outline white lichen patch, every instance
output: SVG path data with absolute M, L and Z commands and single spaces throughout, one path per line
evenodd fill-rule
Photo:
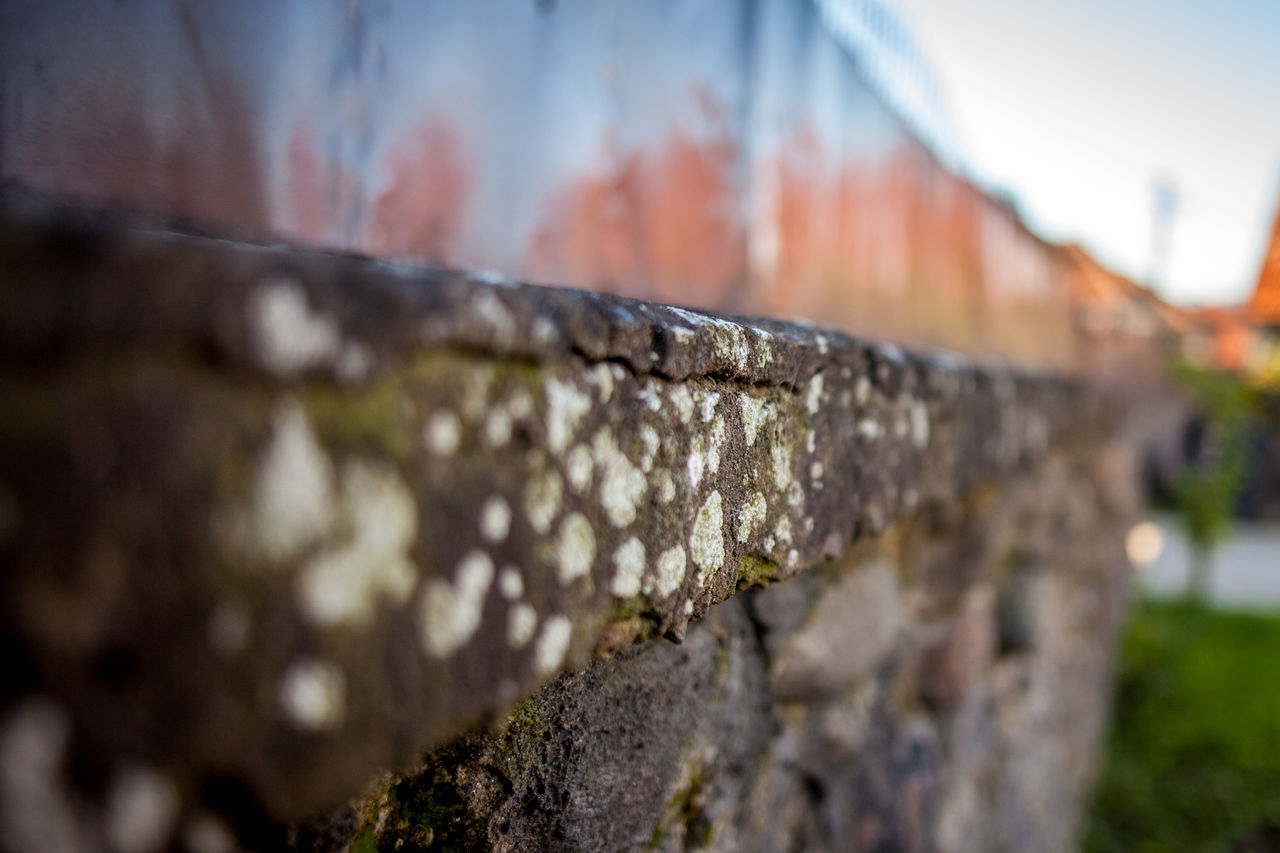
M 510 507 L 506 500 L 499 496 L 491 496 L 481 507 L 479 524 L 482 537 L 492 543 L 499 543 L 506 540 L 510 529 L 511 515 Z
M 726 437 L 726 426 L 723 416 L 717 415 L 713 422 L 710 433 L 710 439 L 708 443 L 706 457 L 706 469 L 710 475 L 715 475 L 718 471 L 720 459 L 720 451 Z
M 824 392 L 824 378 L 822 373 L 818 373 L 812 377 L 808 385 L 806 396 L 806 410 L 812 415 L 817 413 L 820 409 Z
M 462 558 L 456 569 L 453 584 L 437 578 L 431 579 L 425 586 L 419 602 L 419 631 L 424 650 L 434 657 L 441 658 L 451 655 L 468 642 L 480 625 L 484 602 L 493 579 L 494 567 L 488 554 L 474 549 Z
M 657 476 L 657 497 L 660 504 L 669 504 L 675 497 L 676 493 L 676 488 L 675 481 L 669 471 L 661 470 Z
M 773 362 L 774 356 L 772 348 L 772 343 L 773 337 L 771 333 L 761 329 L 756 329 L 757 336 L 757 366 L 760 368 L 765 368 Z
M 817 345 L 819 353 L 823 355 L 827 354 L 829 350 L 829 339 L 824 335 L 818 333 L 815 337 L 815 341 Z
M 720 394 L 717 392 L 709 392 L 705 390 L 698 390 L 696 398 L 700 413 L 701 419 L 704 423 L 709 423 L 714 416 L 720 399 Z
M 498 578 L 499 591 L 504 598 L 510 601 L 516 601 L 523 595 L 524 589 L 523 577 L 518 567 L 511 565 L 507 565 L 502 568 Z
M 568 617 L 557 615 L 546 620 L 536 642 L 534 652 L 534 665 L 537 672 L 544 675 L 557 671 L 561 665 L 568 650 L 572 632 L 572 625 Z
M 529 477 L 524 492 L 524 500 L 526 516 L 531 527 L 540 534 L 548 533 L 554 520 L 559 513 L 563 489 L 562 481 L 558 473 L 549 469 Z
M 494 340 L 500 345 L 511 340 L 515 330 L 515 321 L 511 313 L 499 298 L 492 291 L 480 289 L 472 297 L 471 304 L 472 310 L 479 321 L 490 328 L 494 335 Z
M 592 440 L 592 453 L 595 465 L 601 471 L 600 502 L 610 523 L 619 528 L 625 528 L 635 520 L 637 503 L 642 499 L 647 488 L 647 481 L 642 472 L 632 464 L 626 455 L 619 450 L 612 434 L 603 428 L 596 432 Z
M 648 473 L 652 470 L 653 463 L 661 444 L 660 435 L 650 424 L 642 424 L 639 430 L 639 438 L 641 443 L 642 453 L 639 462 L 639 466 L 643 472 Z
M 333 465 L 317 441 L 302 407 L 295 402 L 287 402 L 278 409 L 274 418 L 272 438 L 255 476 L 247 534 L 253 551 L 271 561 L 283 561 L 295 555 L 329 531 L 336 515 L 333 487 Z
M 437 456 L 448 457 L 458 450 L 461 440 L 461 423 L 459 418 L 454 412 L 446 410 L 433 413 L 425 422 L 422 433 L 423 446 L 431 453 Z
M 859 421 L 857 425 L 857 431 L 860 436 L 866 439 L 871 440 L 877 439 L 883 434 L 884 430 L 881 424 L 871 419 L 867 418 Z
M 700 508 L 695 519 L 690 539 L 689 553 L 694 563 L 699 569 L 698 579 L 700 586 L 704 586 L 711 573 L 723 565 L 725 555 L 722 504 L 721 496 L 718 490 L 712 492 Z
M 620 598 L 629 598 L 640 593 L 645 566 L 645 548 L 638 538 L 632 537 L 616 550 L 613 559 L 615 573 L 609 589 L 613 595 Z
M 565 470 L 570 488 L 577 493 L 582 493 L 590 487 L 593 475 L 593 462 L 590 451 L 585 444 L 577 444 L 569 451 L 565 458 Z
M 356 459 L 344 465 L 342 483 L 342 506 L 350 536 L 346 541 L 321 552 L 308 561 L 299 576 L 298 597 L 303 613 L 315 623 L 326 626 L 344 623 L 364 623 L 371 617 L 381 596 L 401 605 L 408 599 L 416 579 L 416 569 L 408 555 L 417 531 L 418 513 L 413 494 L 395 471 L 387 466 Z
M 290 664 L 281 679 L 278 690 L 279 705 L 286 718 L 297 728 L 308 731 L 328 730 L 340 725 L 345 715 L 346 681 L 344 672 L 336 663 L 305 657 Z
M 657 412 L 661 410 L 662 405 L 660 391 L 660 387 L 656 381 L 648 380 L 644 384 L 635 394 L 637 400 L 642 403 L 652 412 Z
M 686 565 L 686 554 L 683 546 L 678 545 L 663 552 L 658 558 L 655 564 L 654 590 L 661 596 L 665 597 L 676 591 L 683 582 Z
M 927 446 L 929 440 L 930 428 L 928 412 L 924 403 L 920 401 L 913 401 L 910 407 L 910 417 L 912 441 L 916 447 L 922 449 Z
M 686 464 L 687 473 L 692 489 L 696 490 L 701 482 L 706 462 L 705 453 L 705 443 L 702 435 L 694 435 L 691 440 L 689 453 Z
M 865 376 L 860 376 L 855 384 L 854 397 L 855 401 L 860 407 L 869 402 L 870 397 L 871 385 L 869 379 Z
M 296 281 L 285 277 L 266 281 L 249 299 L 248 316 L 254 349 L 262 365 L 278 376 L 289 377 L 316 366 L 332 363 L 338 355 L 341 347 L 341 332 L 331 317 L 310 310 L 305 289 Z
M 579 513 L 571 513 L 561 524 L 555 550 L 555 560 L 559 578 L 562 584 L 568 585 L 581 578 L 589 575 L 595 558 L 596 545 L 594 532 L 588 520 Z
M 786 545 L 790 544 L 793 540 L 793 536 L 791 520 L 789 516 L 783 516 L 776 525 L 774 535 L 776 540 L 779 544 Z
M 806 429 L 806 449 L 807 453 L 812 454 L 816 451 L 816 432 L 813 428 Z
M 792 451 L 790 446 L 784 439 L 775 442 L 771 448 L 772 471 L 776 487 L 780 490 L 786 490 L 792 480 Z
M 104 830 L 112 850 L 122 853 L 144 853 L 161 849 L 171 836 L 179 815 L 180 796 L 177 786 L 167 775 L 148 767 L 132 765 L 121 768 L 114 774 L 107 791 L 104 813 Z
M 677 384 L 668 393 L 668 399 L 675 411 L 681 423 L 687 424 L 692 418 L 695 407 L 693 396 L 687 387 L 682 384 Z
M 571 382 L 552 378 L 546 381 L 547 425 L 548 444 L 553 452 L 562 453 L 573 439 L 579 424 L 591 407 L 591 399 Z
M 560 332 L 556 323 L 546 317 L 538 316 L 532 321 L 531 332 L 534 339 L 541 346 L 548 347 L 560 341 Z
M 756 528 L 765 521 L 767 514 L 767 503 L 764 495 L 759 491 L 754 491 L 738 513 L 737 524 L 737 539 L 739 543 L 746 543 Z
M 532 638 L 536 630 L 538 621 L 537 613 L 533 606 L 525 602 L 520 602 L 513 605 L 508 613 L 507 626 L 507 636 L 508 644 L 514 649 L 523 649 Z
M 599 363 L 592 368 L 589 375 L 596 385 L 598 390 L 599 401 L 603 404 L 611 399 L 614 392 L 614 377 L 609 364 Z
M 815 461 L 810 465 L 809 474 L 811 480 L 817 481 L 822 479 L 825 471 L 823 463 L 820 461 Z
M 485 418 L 481 434 L 484 442 L 488 447 L 495 448 L 503 447 L 510 441 L 513 428 L 513 420 L 509 411 L 504 406 L 495 406 Z
M 764 424 L 770 412 L 768 401 L 744 393 L 739 395 L 739 399 L 746 444 L 749 448 L 754 446 L 760 427 Z

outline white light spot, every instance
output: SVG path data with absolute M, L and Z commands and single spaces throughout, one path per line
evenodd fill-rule
M 534 662 L 536 671 L 544 675 L 558 670 L 563 661 L 571 639 L 572 627 L 570 620 L 566 616 L 557 615 L 546 620 L 535 645 Z
M 286 377 L 295 375 L 307 369 L 334 360 L 341 344 L 341 332 L 333 319 L 310 310 L 306 292 L 298 282 L 288 279 L 276 279 L 266 283 L 252 295 L 248 308 L 254 347 L 262 364 L 277 375 Z
M 719 491 L 713 491 L 699 510 L 695 519 L 690 541 L 689 553 L 693 561 L 699 568 L 699 585 L 704 586 L 711 573 L 722 566 L 724 559 L 722 500 Z
M 749 539 L 756 527 L 765 521 L 767 514 L 767 503 L 764 495 L 759 491 L 754 491 L 747 502 L 738 513 L 737 542 L 744 543 Z
M 858 422 L 857 427 L 858 434 L 863 437 L 870 440 L 880 437 L 883 433 L 883 427 L 876 421 L 869 419 L 864 419 Z
M 855 401 L 859 406 L 865 405 L 869 401 L 871 388 L 869 380 L 866 376 L 860 376 L 855 384 L 855 389 L 854 393 Z
M 593 464 L 590 451 L 585 445 L 578 444 L 566 455 L 566 473 L 570 487 L 577 493 L 582 493 L 591 486 L 593 471 Z
M 480 510 L 480 528 L 483 538 L 492 543 L 500 543 L 506 539 L 509 532 L 511 517 L 510 507 L 506 500 L 498 496 L 493 496 L 486 501 Z
M 753 447 L 760 427 L 766 420 L 768 401 L 746 394 L 740 394 L 739 398 L 747 447 Z
M 593 438 L 592 449 L 595 465 L 601 470 L 600 502 L 611 524 L 622 529 L 634 522 L 636 514 L 636 506 L 643 496 L 647 488 L 647 482 L 644 476 L 618 448 L 612 435 L 605 429 L 600 429 Z
M 589 575 L 595 558 L 596 548 L 594 533 L 588 520 L 579 513 L 573 513 L 564 520 L 560 527 L 557 549 L 557 561 L 560 582 L 567 585 L 582 577 Z
M 1125 539 L 1125 550 L 1131 564 L 1137 567 L 1144 568 L 1155 563 L 1164 548 L 1164 535 L 1159 525 L 1153 522 L 1148 521 L 1135 524 L 1128 532 Z
M 563 487 L 560 476 L 554 470 L 548 470 L 539 475 L 535 475 L 527 482 L 524 495 L 526 515 L 531 526 L 538 533 L 545 534 L 550 531 L 551 525 L 559 511 Z
M 346 622 L 362 623 L 372 617 L 379 596 L 386 595 L 393 603 L 402 604 L 408 599 L 416 579 L 416 568 L 409 558 L 409 551 L 416 536 L 418 519 L 416 502 L 412 493 L 394 470 L 386 466 L 352 459 L 343 468 L 343 509 L 351 534 L 349 540 L 318 554 L 307 563 L 299 576 L 298 594 L 303 611 L 314 622 L 326 626 Z
M 437 578 L 431 579 L 424 588 L 419 605 L 419 626 L 424 649 L 431 655 L 441 658 L 454 653 L 468 641 L 480 625 L 485 597 L 492 582 L 494 569 L 491 558 L 483 551 L 471 551 L 461 560 L 455 572 L 455 582 L 451 584 Z
M 824 464 L 820 461 L 814 461 L 810 466 L 809 475 L 812 480 L 821 480 L 824 474 Z
M 461 439 L 461 423 L 457 415 L 451 411 L 441 411 L 432 414 L 423 427 L 423 443 L 427 450 L 437 456 L 446 457 L 450 456 L 458 449 Z
M 826 355 L 829 350 L 829 339 L 824 335 L 818 334 L 814 337 L 820 354 Z
M 125 853 L 144 853 L 160 849 L 169 839 L 178 816 L 179 794 L 173 782 L 161 773 L 146 767 L 128 767 L 117 772 L 110 785 L 105 805 L 105 831 L 113 849 Z
M 678 545 L 660 554 L 655 565 L 656 572 L 655 583 L 655 588 L 660 596 L 667 596 L 674 592 L 683 582 L 686 563 L 686 555 L 683 546 Z
M 683 609 L 683 613 L 686 619 L 692 615 L 694 607 L 692 600 L 686 600 Z
M 514 605 L 508 613 L 507 630 L 507 637 L 509 645 L 514 649 L 520 649 L 527 645 L 534 634 L 537 627 L 538 619 L 536 611 L 529 603 L 521 602 Z
M 501 570 L 498 581 L 500 594 L 509 601 L 516 601 L 523 595 L 524 587 L 522 576 L 518 568 L 508 565 Z
M 590 410 L 592 400 L 572 383 L 549 378 L 546 384 L 548 443 L 551 449 L 557 453 L 562 452 L 572 440 L 579 424 L 584 415 Z
M 345 674 L 335 663 L 314 659 L 302 659 L 292 663 L 286 671 L 281 681 L 278 696 L 281 708 L 290 721 L 300 729 L 311 731 L 331 729 L 341 724 L 345 714 Z
M 645 566 L 645 548 L 638 538 L 632 537 L 617 549 L 614 555 L 615 574 L 610 589 L 613 595 L 620 598 L 628 598 L 639 594 Z
M 809 454 L 814 453 L 816 448 L 816 431 L 811 428 L 806 431 L 806 449 Z

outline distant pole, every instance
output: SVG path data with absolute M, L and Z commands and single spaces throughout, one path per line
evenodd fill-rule
M 1152 183 L 1153 203 L 1150 265 L 1148 271 L 1148 285 L 1159 293 L 1167 283 L 1171 229 L 1177 210 L 1179 198 L 1176 184 L 1168 176 L 1157 176 Z

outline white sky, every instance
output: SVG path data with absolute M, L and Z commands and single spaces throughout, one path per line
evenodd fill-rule
M 981 181 L 1013 189 L 1031 226 L 1050 240 L 1082 242 L 1099 260 L 1140 281 L 1147 281 L 1152 265 L 1153 184 L 1159 175 L 1171 179 L 1180 191 L 1160 293 L 1173 301 L 1219 303 L 1243 300 L 1253 290 L 1280 189 L 1280 0 L 1162 0 L 897 0 L 896 6 L 940 76 L 959 147 Z

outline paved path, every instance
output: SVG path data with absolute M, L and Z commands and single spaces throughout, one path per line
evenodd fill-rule
M 1215 603 L 1237 606 L 1280 608 L 1280 524 L 1264 524 L 1239 522 L 1228 539 L 1214 553 L 1210 582 L 1210 597 Z M 1158 525 L 1163 533 L 1164 547 L 1154 563 L 1137 571 L 1135 580 L 1141 588 L 1155 595 L 1177 594 L 1185 590 L 1190 562 L 1190 546 L 1175 516 L 1157 515 L 1149 519 Z

